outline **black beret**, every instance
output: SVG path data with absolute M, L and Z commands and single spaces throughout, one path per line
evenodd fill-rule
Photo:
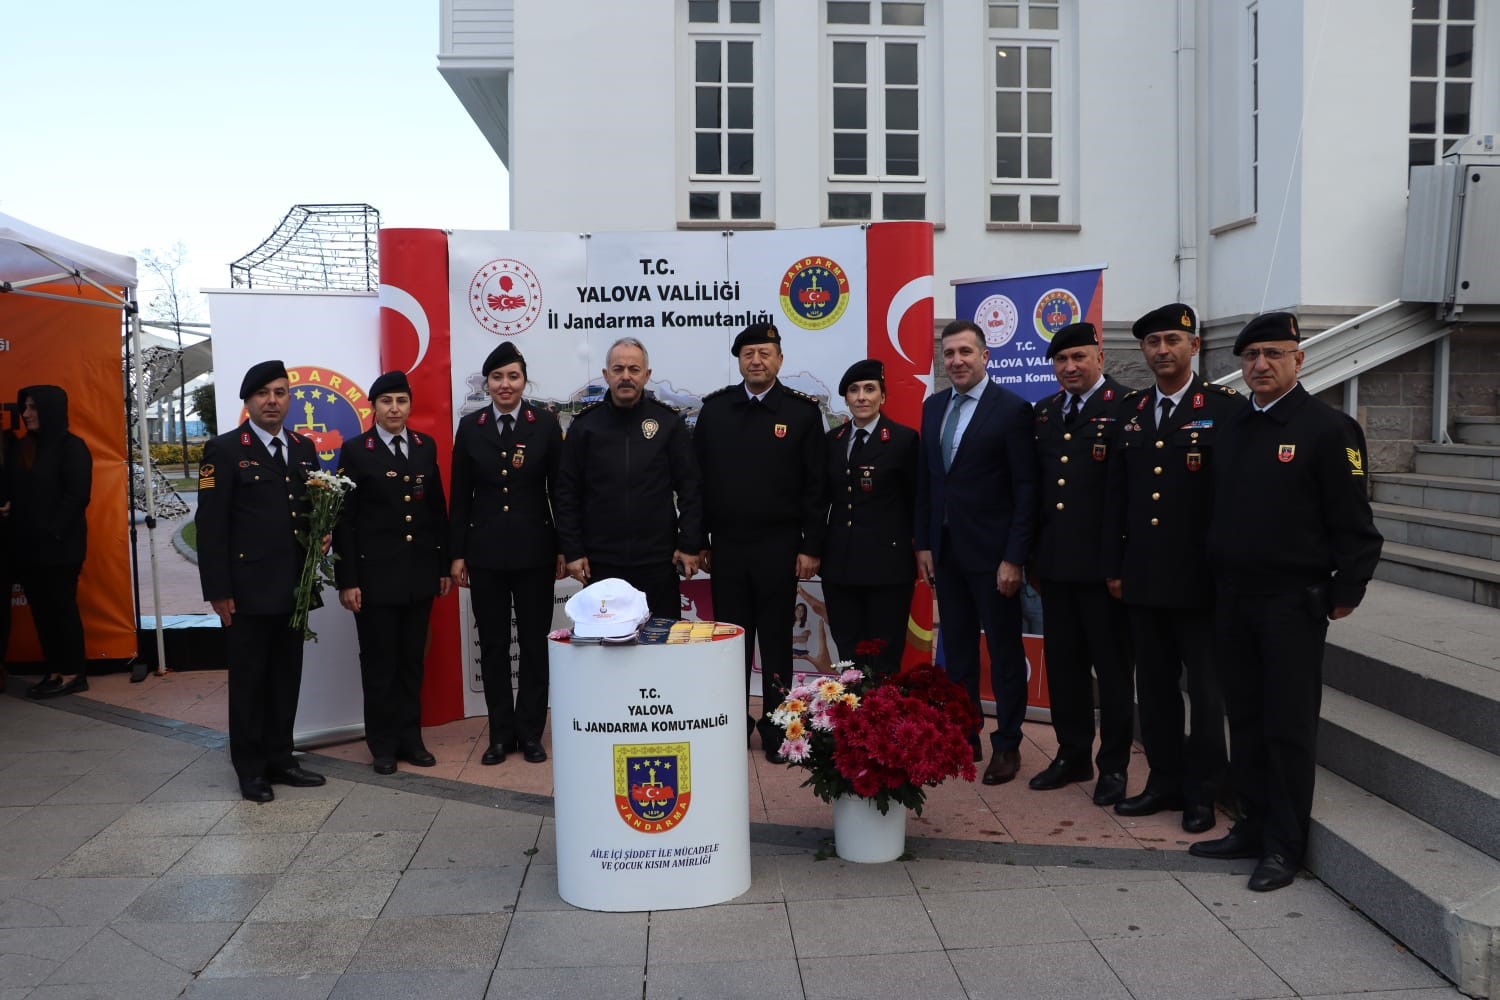
M 779 333 L 773 324 L 765 323 L 756 323 L 748 326 L 737 335 L 731 347 L 731 354 L 737 357 L 744 346 L 770 343 L 780 346 L 781 340 Z
M 1132 333 L 1137 340 L 1144 340 L 1148 335 L 1174 330 L 1184 331 L 1193 336 L 1198 336 L 1198 321 L 1194 310 L 1188 305 L 1181 303 L 1170 303 L 1147 313 L 1138 319 L 1132 327 Z
M 270 360 L 258 363 L 251 367 L 246 373 L 242 381 L 240 389 L 240 396 L 242 400 L 247 399 L 269 383 L 277 379 L 289 377 L 283 362 L 279 360 Z
M 487 376 L 495 370 L 524 360 L 521 354 L 511 341 L 505 341 L 500 344 L 489 353 L 484 362 L 482 373 Z
M 856 362 L 850 366 L 841 378 L 838 388 L 839 395 L 845 394 L 852 383 L 869 380 L 877 380 L 880 384 L 883 391 L 885 387 L 885 377 L 883 363 L 876 359 L 866 359 Z
M 373 400 L 383 395 L 393 393 L 412 393 L 406 373 L 399 370 L 382 373 L 371 385 L 368 391 L 369 398 Z
M 1085 322 L 1067 325 L 1054 334 L 1046 352 L 1046 358 L 1051 359 L 1059 352 L 1077 347 L 1088 346 L 1100 346 L 1098 333 L 1093 324 Z
M 1300 336 L 1295 315 L 1289 312 L 1280 311 L 1261 314 L 1251 319 L 1239 333 L 1233 346 L 1233 354 L 1237 356 L 1241 354 L 1245 347 L 1257 342 L 1289 340 L 1300 343 Z

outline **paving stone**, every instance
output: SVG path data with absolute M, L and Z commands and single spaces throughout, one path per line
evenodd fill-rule
M 428 832 L 411 863 L 411 868 L 476 867 L 525 864 L 529 856 L 525 853 L 536 846 L 537 830 L 529 827 L 509 826 L 481 832 L 470 829 L 452 829 Z
M 604 913 L 585 911 L 567 912 L 527 912 L 513 914 L 499 962 L 499 968 L 556 968 L 627 964 L 645 968 L 647 940 L 647 913 Z M 559 948 L 559 942 L 572 942 L 574 947 Z
M 922 894 L 922 901 L 945 948 L 973 948 L 1086 940 L 1087 936 L 1049 888 Z
M 346 974 L 373 972 L 409 972 L 421 970 L 493 970 L 505 937 L 510 915 L 502 914 L 407 917 L 384 917 L 376 921 L 349 966 Z
M 410 864 L 423 838 L 420 831 L 367 831 L 333 832 L 317 832 L 290 866 L 290 871 L 404 871 Z
M 1437 987 L 1444 981 L 1393 938 L 1361 919 L 1358 923 L 1332 923 L 1252 929 L 1237 932 L 1240 939 L 1276 973 L 1300 993 L 1311 994 L 1347 991 Z
M 965 991 L 946 954 L 939 952 L 919 952 L 896 955 L 873 955 L 804 959 L 799 964 L 806 1000 L 905 1000 L 918 996 L 928 1000 L 965 1000 Z
M 247 835 L 206 836 L 198 840 L 173 869 L 173 874 L 239 874 L 280 873 L 285 871 L 311 838 L 309 832 Z
M 201 835 L 209 832 L 231 807 L 230 803 L 219 801 L 201 802 L 156 802 L 133 805 L 106 829 L 108 833 L 134 837 L 150 837 L 168 835 Z
M 503 866 L 491 868 L 412 869 L 402 875 L 383 912 L 384 916 L 411 916 L 449 914 L 479 914 L 505 912 L 514 908 L 524 871 L 521 866 Z
M 663 966 L 652 961 L 647 970 L 645 1000 L 765 1000 L 770 997 L 790 998 L 803 996 L 801 977 L 796 961 L 716 961 Z
M 97 933 L 97 928 L 73 927 L 45 927 L 0 929 L 0 988 L 29 988 L 40 984 L 60 965 Z
M 1273 998 L 1294 996 L 1294 991 L 1238 939 L 1230 934 L 1211 935 L 1169 935 L 1149 937 L 1115 937 L 1093 942 L 1096 948 L 1134 997 L 1173 1000 L 1239 1000 L 1243 998 Z
M 1363 919 L 1355 908 L 1315 879 L 1297 879 L 1289 886 L 1271 893 L 1252 892 L 1247 888 L 1245 876 L 1201 873 L 1180 874 L 1178 880 L 1204 904 L 1212 914 L 1233 930 L 1285 926 L 1301 926 L 1318 921 L 1346 921 Z
M 395 872 L 340 872 L 299 872 L 281 876 L 246 918 L 247 922 L 269 922 L 286 923 L 302 921 L 372 919 L 378 916 L 400 877 Z
M 1164 881 L 1174 879 L 1170 871 L 1151 869 L 1114 869 L 1080 865 L 1060 866 L 1038 866 L 1033 869 L 1043 884 L 1050 886 L 1083 885 L 1102 883 L 1114 884 L 1132 882 Z M 1247 862 L 1246 873 L 1251 863 Z
M 179 969 L 191 973 L 201 971 L 239 928 L 239 922 L 200 922 L 183 923 L 169 922 L 122 922 L 111 925 L 112 930 L 132 943 Z
M 505 827 L 527 827 L 538 831 L 543 820 L 543 816 L 469 803 L 449 800 L 443 802 L 430 828 L 435 832 L 458 829 L 482 831 Z
M 243 801 L 234 803 L 210 833 L 220 835 L 290 832 L 316 832 L 333 811 L 337 803 L 328 800 L 312 799 L 291 799 L 279 796 L 273 802 L 262 804 Z
M 1044 883 L 1034 867 L 1023 865 L 993 864 L 965 861 L 923 860 L 905 863 L 904 867 L 919 892 L 948 892 L 1042 887 Z
M 642 993 L 643 968 L 640 964 L 608 967 L 572 967 L 512 969 L 497 968 L 492 975 L 485 1000 L 577 1000 L 583 996 L 594 1000 L 640 1000 Z
M 491 973 L 487 968 L 480 971 L 440 971 L 364 973 L 348 973 L 339 979 L 329 1000 L 431 1000 L 483 1000 Z M 516 1000 L 522 994 L 506 998 Z
M 440 800 L 425 796 L 370 786 L 355 786 L 327 819 L 322 828 L 329 831 L 389 830 L 428 830 L 441 804 Z
M 1307 996 L 1303 1000 L 1469 1000 L 1466 996 L 1453 987 L 1440 987 L 1428 989 L 1328 994 L 1321 994 L 1317 996 Z
M 271 874 L 231 875 L 205 875 L 171 874 L 154 883 L 137 898 L 120 917 L 120 921 L 166 922 L 197 922 L 242 921 L 275 882 L 277 877 Z
M 970 1000 L 1010 1000 L 1015 997 L 1030 1000 L 1131 1000 L 1131 995 L 1089 941 L 1076 941 L 1004 947 L 956 950 L 948 953 Z
M 88 840 L 89 836 L 47 836 L 32 835 L 25 837 L 4 837 L 4 849 L 0 851 L 0 879 L 33 879 L 48 871 Z
M 202 973 L 202 977 L 241 976 L 253 975 L 270 976 L 342 974 L 374 920 L 345 920 L 289 923 L 244 923 Z
M 750 960 L 761 957 L 771 962 L 781 957 L 793 962 L 801 949 L 794 946 L 785 903 L 726 904 L 703 908 L 652 912 L 650 917 L 651 935 L 648 962 L 650 967 L 693 962 Z
M 159 876 L 165 873 L 197 844 L 198 839 L 190 836 L 166 836 L 144 837 L 103 833 L 90 840 L 56 865 L 51 872 L 58 877 L 81 876 Z
M 910 894 L 914 887 L 906 867 L 899 863 L 875 865 L 851 863 L 835 858 L 819 861 L 810 854 L 781 855 L 766 860 L 779 871 L 782 892 L 786 900 L 846 898 Z
M 289 976 L 248 976 L 229 978 L 198 978 L 188 989 L 183 1000 L 294 1000 L 327 1000 L 338 981 L 336 974 Z
M 942 950 L 943 946 L 921 899 L 914 895 L 907 897 L 886 897 L 846 900 L 796 901 L 787 904 L 797 957 L 808 958 Z
M 117 759 L 121 751 L 113 749 L 95 750 L 44 750 L 14 755 L 17 760 L 25 762 L 19 770 L 30 775 L 53 777 L 83 775 Z
M 75 779 L 46 800 L 47 804 L 104 803 L 138 803 L 153 793 L 169 780 L 170 774 L 151 772 L 108 772 L 94 771 Z
M 156 982 L 44 985 L 27 994 L 26 1000 L 110 1000 L 160 1000 L 165 997 L 177 997 L 190 978 L 187 974 L 179 974 Z
M 0 785 L 0 806 L 19 806 L 34 805 L 44 802 L 75 781 L 78 776 L 70 775 L 39 775 L 16 773 L 12 768 Z
M 149 878 L 48 878 L 50 879 L 0 882 L 0 927 L 95 926 L 107 923 L 128 906 L 154 882 Z
M 544 819 L 538 832 L 536 847 L 536 854 L 527 856 L 532 863 L 556 865 L 557 861 L 556 852 L 556 838 L 555 821 L 549 817 Z
M 1055 887 L 1049 890 L 1091 939 L 1131 935 L 1172 935 L 1217 934 L 1225 932 L 1200 900 L 1175 880 L 1117 884 L 1103 883 L 1091 885 Z
M 0 829 L 3 829 L 16 819 L 28 813 L 30 807 L 22 806 L 6 806 L 0 808 Z M 0 781 L 3 781 L 3 777 L 0 777 Z
M 576 908 L 562 900 L 558 891 L 556 865 L 531 864 L 527 866 L 515 910 L 572 910 Z
M 177 988 L 178 993 L 188 980 L 182 970 L 125 937 L 112 928 L 105 927 L 100 930 L 47 977 L 45 984 L 113 984 L 137 982 L 152 982 L 168 984 L 180 979 Z
M 6 833 L 7 839 L 23 839 L 33 837 L 71 839 L 81 843 L 103 831 L 121 818 L 131 806 L 123 803 L 102 804 L 42 805 L 31 808 L 25 816 L 18 818 L 8 826 Z

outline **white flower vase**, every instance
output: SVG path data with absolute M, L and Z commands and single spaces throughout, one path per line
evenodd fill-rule
M 882 863 L 896 860 L 904 851 L 907 810 L 898 803 L 892 803 L 887 813 L 882 815 L 873 800 L 855 796 L 838 797 L 832 802 L 836 851 L 841 860 L 860 863 Z

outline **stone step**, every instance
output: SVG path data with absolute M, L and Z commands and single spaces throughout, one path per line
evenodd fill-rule
M 1429 443 L 1420 443 L 1415 445 L 1414 471 L 1425 474 L 1495 480 L 1500 479 L 1500 446 L 1492 446 L 1461 444 L 1457 445 L 1444 445 Z
M 1500 998 L 1500 862 L 1322 767 L 1318 772 L 1307 868 L 1472 997 Z
M 1324 682 L 1327 686 L 1500 757 L 1500 611 L 1382 581 L 1371 582 L 1365 599 L 1354 614 L 1330 625 L 1324 661 Z
M 1382 581 L 1500 610 L 1500 562 L 1401 544 L 1388 541 L 1383 545 L 1381 561 L 1375 570 L 1375 578 Z
M 1325 688 L 1317 746 L 1319 764 L 1493 858 L 1500 858 L 1500 757 L 1332 688 Z
M 1381 473 L 1370 476 L 1374 501 L 1428 509 L 1500 518 L 1500 481 L 1413 473 Z
M 1463 444 L 1489 446 L 1500 446 L 1500 416 L 1460 416 L 1455 418 L 1455 436 L 1459 442 Z
M 1398 504 L 1374 503 L 1372 509 L 1377 527 L 1387 541 L 1491 560 L 1500 559 L 1500 518 L 1431 510 Z

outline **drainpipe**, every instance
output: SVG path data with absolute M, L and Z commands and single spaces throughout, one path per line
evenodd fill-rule
M 1178 249 L 1176 255 L 1178 300 L 1198 309 L 1197 192 L 1197 159 L 1196 0 L 1177 0 L 1176 84 Z M 1195 368 L 1201 365 L 1201 354 L 1193 359 Z

